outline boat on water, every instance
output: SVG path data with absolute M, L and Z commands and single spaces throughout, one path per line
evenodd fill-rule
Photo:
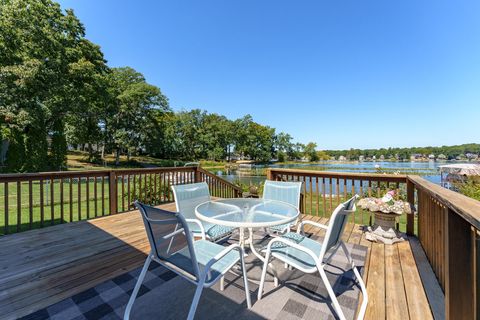
M 476 176 L 480 176 L 480 164 L 461 163 L 457 164 L 451 164 L 439 166 L 439 170 L 441 175 L 441 185 L 448 189 L 455 190 L 455 184 L 465 182 L 469 177 Z

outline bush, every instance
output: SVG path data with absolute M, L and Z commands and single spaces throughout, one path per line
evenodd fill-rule
M 480 178 L 469 177 L 465 182 L 461 183 L 459 183 L 455 185 L 459 192 L 467 196 L 480 201 Z

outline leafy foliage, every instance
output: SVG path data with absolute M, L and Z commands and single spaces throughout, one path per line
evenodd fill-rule
M 476 155 L 480 155 L 480 144 L 470 143 L 472 144 L 466 144 L 450 146 L 432 147 L 393 148 L 369 149 L 329 150 L 324 151 L 329 155 L 337 158 L 340 156 L 344 156 L 350 160 L 358 160 L 360 156 L 369 157 L 375 156 L 378 160 L 382 156 L 386 159 L 393 158 L 406 159 L 410 159 L 410 156 L 415 155 L 422 155 L 427 156 L 432 154 L 436 157 L 443 155 L 445 156 L 445 160 L 450 160 L 455 159 L 458 157 L 462 158 L 469 154 Z
M 477 200 L 480 200 L 480 179 L 473 177 L 468 178 L 465 182 L 456 184 L 456 188 L 457 188 L 459 192 L 469 197 L 473 198 Z

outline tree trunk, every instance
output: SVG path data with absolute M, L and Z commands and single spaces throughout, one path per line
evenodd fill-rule
M 93 147 L 91 142 L 88 142 L 87 146 L 88 144 L 89 160 L 92 161 L 93 159 Z
M 6 157 L 8 150 L 10 142 L 8 139 L 3 139 L 2 142 L 0 149 L 0 164 L 3 166 L 6 160 Z
M 120 156 L 120 150 L 118 147 L 116 150 L 116 158 L 115 162 L 116 166 L 119 166 Z

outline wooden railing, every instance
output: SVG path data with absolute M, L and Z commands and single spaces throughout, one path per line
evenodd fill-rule
M 133 201 L 138 200 L 153 205 L 174 201 L 171 185 L 206 181 L 209 185 L 212 196 L 219 197 L 238 197 L 242 195 L 240 188 L 201 168 L 193 167 L 173 167 L 171 168 L 149 168 L 141 169 L 51 172 L 22 174 L 6 174 L 0 175 L 0 234 L 7 234 L 56 224 L 76 221 L 133 210 Z
M 312 215 L 328 217 L 336 205 L 354 193 L 364 196 L 380 196 L 387 190 L 397 190 L 397 196 L 406 200 L 412 205 L 412 214 L 400 218 L 400 229 L 411 235 L 417 235 L 441 287 L 445 295 L 445 314 L 447 319 L 477 319 L 480 315 L 477 308 L 480 304 L 480 202 L 432 183 L 419 176 L 411 175 L 357 174 L 285 169 L 271 169 L 267 171 L 268 180 L 303 181 L 302 213 Z M 370 213 L 357 209 L 359 215 L 351 217 L 356 223 L 369 224 Z
M 201 168 L 198 168 L 196 182 L 205 182 L 209 185 L 209 189 L 212 196 L 216 197 L 225 198 L 236 198 L 242 196 L 242 189 L 239 187 L 225 180 L 220 178 L 216 175 L 209 172 Z
M 325 217 L 329 217 L 337 205 L 352 195 L 357 194 L 364 196 L 373 196 L 378 197 L 382 196 L 386 190 L 395 190 L 398 198 L 407 198 L 407 177 L 404 175 L 353 173 L 344 173 L 319 171 L 288 169 L 267 169 L 267 178 L 271 180 L 288 181 L 303 181 L 302 192 L 301 210 L 303 214 Z M 372 224 L 372 217 L 370 212 L 358 209 L 356 214 L 351 216 L 351 222 L 362 224 Z M 413 224 L 414 216 L 413 214 L 406 217 L 401 217 L 398 222 L 398 226 L 405 231 L 414 234 Z M 410 227 L 406 220 L 410 221 Z
M 418 238 L 445 294 L 445 313 L 447 319 L 477 319 L 479 315 L 478 310 L 480 296 L 479 273 L 480 213 L 480 202 L 444 188 L 428 181 L 418 176 L 408 176 L 408 183 L 412 185 L 417 195 L 416 199 L 418 206 Z

